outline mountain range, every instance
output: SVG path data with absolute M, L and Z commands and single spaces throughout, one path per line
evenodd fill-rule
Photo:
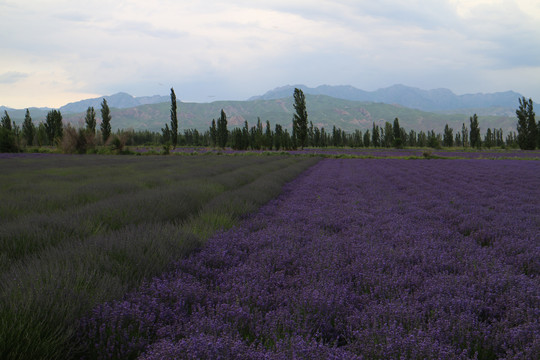
M 304 85 L 287 85 L 269 91 L 263 95 L 252 97 L 248 100 L 255 100 L 262 99 L 267 100 L 284 98 L 290 96 L 296 87 L 300 89 L 306 94 L 323 95 L 346 100 L 374 102 L 399 105 L 419 110 L 446 113 L 469 113 L 471 109 L 485 109 L 482 115 L 501 115 L 512 116 L 519 104 L 518 100 L 522 95 L 513 91 L 482 94 L 484 93 L 457 95 L 450 90 L 442 88 L 430 90 L 424 90 L 403 85 L 395 85 L 369 92 L 348 85 L 336 86 L 322 85 L 315 88 L 311 88 Z
M 482 128 L 501 128 L 505 131 L 515 131 L 516 124 L 515 113 L 521 95 L 512 91 L 488 94 L 478 94 L 456 95 L 447 89 L 423 90 L 402 85 L 397 85 L 371 92 L 365 91 L 349 86 L 334 86 L 324 85 L 312 88 L 302 85 L 288 85 L 271 90 L 262 95 L 252 97 L 245 101 L 218 101 L 210 103 L 178 103 L 180 129 L 193 128 L 200 130 L 207 130 L 213 118 L 218 118 L 221 108 L 226 112 L 230 126 L 242 126 L 245 120 L 252 126 L 260 118 L 264 123 L 267 119 L 273 125 L 277 123 L 289 128 L 294 111 L 292 95 L 295 87 L 302 89 L 305 94 L 309 118 L 316 126 L 331 129 L 334 125 L 348 131 L 359 129 L 364 130 L 370 128 L 373 122 L 380 124 L 398 117 L 402 126 L 408 129 L 441 131 L 446 123 L 455 129 L 460 129 L 462 123 L 468 124 L 468 118 L 474 113 L 479 114 Z M 112 95 L 70 103 L 59 108 L 65 121 L 82 126 L 86 109 L 90 106 L 95 107 L 98 119 L 102 100 L 106 99 L 111 109 L 113 129 L 127 129 L 159 131 L 170 119 L 170 96 L 158 96 L 134 97 L 124 92 Z M 34 122 L 44 121 L 48 108 L 29 108 Z M 17 110 L 0 107 L 1 113 L 6 110 L 17 123 L 23 122 L 25 110 Z

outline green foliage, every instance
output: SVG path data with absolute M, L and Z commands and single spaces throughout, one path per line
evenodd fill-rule
M 479 124 L 477 115 L 475 113 L 470 119 L 470 131 L 469 135 L 470 139 L 470 146 L 474 148 L 480 148 L 481 146 L 481 141 Z
M 302 90 L 295 88 L 293 96 L 294 100 L 294 108 L 296 112 L 293 118 L 293 131 L 295 135 L 292 139 L 298 139 L 298 144 L 302 149 L 306 146 L 307 132 L 308 116 L 306 106 L 305 96 Z
M 369 130 L 366 130 L 363 137 L 363 143 L 365 147 L 369 147 L 371 143 L 371 139 L 370 132 Z
M 6 110 L 5 109 L 4 114 L 1 119 L 0 126 L 8 130 L 12 130 L 12 122 L 10 117 Z
M 123 142 L 118 135 L 114 135 L 112 138 L 111 143 L 111 148 L 113 151 L 120 152 L 122 151 L 124 147 L 124 143 Z
M 461 132 L 462 136 L 463 147 L 468 147 L 469 145 L 469 134 L 467 126 L 466 127 L 465 123 L 462 123 L 462 128 Z
M 46 120 L 45 125 L 44 123 L 46 134 L 47 132 L 48 144 L 53 145 L 57 142 L 61 142 L 63 135 L 63 129 L 62 116 L 60 110 L 52 110 L 47 113 Z
M 28 109 L 26 109 L 25 119 L 24 120 L 22 128 L 22 133 L 23 137 L 26 141 L 27 146 L 32 146 L 34 137 L 36 131 L 35 126 L 33 123 Z
M 537 134 L 538 131 L 537 126 L 535 119 L 535 114 L 533 108 L 533 103 L 532 99 L 526 100 L 524 96 L 523 98 L 519 99 L 519 108 L 515 111 L 518 119 L 517 127 L 518 137 L 518 143 L 520 148 L 524 150 L 534 150 L 536 146 L 538 141 Z
M 380 136 L 379 127 L 374 123 L 373 122 L 372 135 L 372 144 L 374 147 L 378 147 L 381 146 Z
M 452 147 L 454 143 L 453 129 L 448 126 L 448 124 L 446 124 L 444 130 L 443 141 L 443 145 L 446 147 Z
M 399 122 L 399 121 L 398 117 L 394 119 L 393 128 L 393 147 L 396 148 L 402 148 L 403 146 L 404 141 L 403 136 Z
M 165 155 L 169 155 L 170 153 L 171 147 L 171 143 L 169 142 L 165 142 L 162 146 L 162 154 Z
M 495 145 L 495 142 L 494 135 L 491 129 L 489 128 L 488 127 L 484 140 L 484 146 L 489 149 L 490 148 Z
M 102 139 L 104 143 L 106 143 L 111 134 L 111 123 L 110 125 L 111 117 L 110 110 L 108 105 L 106 99 L 103 99 L 103 101 L 101 105 L 101 109 L 102 121 L 100 128 L 101 126 Z
M 218 146 L 223 149 L 226 146 L 228 138 L 227 119 L 225 112 L 224 112 L 222 108 L 220 117 L 217 122 L 217 138 Z
M 215 119 L 212 119 L 212 123 L 209 132 L 210 130 L 210 135 L 212 146 L 215 147 L 217 146 L 217 129 Z
M 427 139 L 427 146 L 428 146 L 435 149 L 440 149 L 441 147 L 441 142 L 440 135 L 438 135 L 433 131 L 435 130 L 432 130 L 428 132 Z
M 36 131 L 36 135 L 37 145 L 39 146 L 43 146 L 48 144 L 48 137 L 46 127 L 44 123 L 40 122 L 38 126 Z
M 171 132 L 168 126 L 168 124 L 166 124 L 164 129 L 163 127 L 161 130 L 162 132 L 162 140 L 163 144 L 170 144 L 171 142 Z
M 274 137 L 274 147 L 276 151 L 279 151 L 282 147 L 283 130 L 281 125 L 280 124 L 276 124 L 275 126 Z
M 264 143 L 264 148 L 267 150 L 272 150 L 273 142 L 273 136 L 270 123 L 267 119 L 266 123 L 266 127 Z
M 178 142 L 178 128 L 177 105 L 177 99 L 173 88 L 171 88 L 171 108 L 170 112 L 171 124 L 170 130 L 172 146 L 174 148 L 177 146 Z
M 96 116 L 95 111 L 93 107 L 88 107 L 85 118 L 86 130 L 90 133 L 95 135 L 96 129 Z
M 0 153 L 16 152 L 20 151 L 17 144 L 15 135 L 12 130 L 6 128 L 2 126 L 0 128 Z

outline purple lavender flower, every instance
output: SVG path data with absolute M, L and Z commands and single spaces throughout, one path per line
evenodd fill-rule
M 141 359 L 179 358 L 272 359 L 534 359 L 540 354 L 540 161 L 429 160 L 409 161 L 386 159 L 328 159 L 320 162 L 285 187 L 283 195 L 273 200 L 235 228 L 215 235 L 200 252 L 178 262 L 175 270 L 149 282 L 123 300 L 98 306 L 81 325 L 81 337 L 97 358 L 125 358 L 140 355 Z

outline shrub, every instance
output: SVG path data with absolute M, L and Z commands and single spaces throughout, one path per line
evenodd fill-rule
M 12 131 L 3 127 L 0 127 L 0 152 L 18 152 L 19 150 L 16 141 L 15 136 Z
M 76 153 L 83 154 L 87 152 L 89 145 L 93 145 L 93 140 L 94 136 L 83 129 L 76 129 L 68 124 L 64 130 L 64 135 L 62 139 L 59 144 L 63 153 L 70 154 Z

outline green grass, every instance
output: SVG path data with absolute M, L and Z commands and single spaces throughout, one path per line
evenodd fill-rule
M 72 357 L 77 349 L 72 340 L 79 318 L 99 303 L 119 298 L 145 280 L 170 269 L 171 264 L 199 247 L 217 230 L 230 228 L 245 214 L 255 210 L 280 192 L 282 185 L 316 162 L 318 158 L 283 156 L 149 156 L 139 157 L 85 155 L 81 156 L 55 156 L 33 159 L 11 159 L 0 162 L 0 313 L 0 359 L 63 359 Z

